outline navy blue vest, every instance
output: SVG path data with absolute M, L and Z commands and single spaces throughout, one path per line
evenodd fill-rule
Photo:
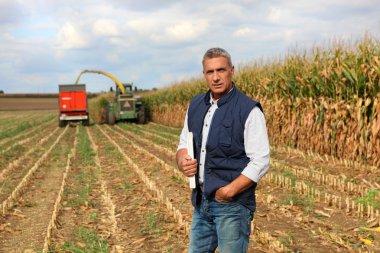
M 203 191 L 207 198 L 213 198 L 217 189 L 228 184 L 238 177 L 249 162 L 244 146 L 244 127 L 248 116 L 254 107 L 257 106 L 262 110 L 260 103 L 252 100 L 241 92 L 234 86 L 232 90 L 218 100 L 218 106 L 212 120 L 206 144 L 206 154 L 203 187 Z M 210 107 L 210 90 L 207 93 L 201 94 L 194 97 L 190 103 L 188 111 L 188 127 L 190 132 L 193 132 L 194 138 L 194 153 L 199 165 L 202 140 L 202 132 L 204 119 L 207 112 Z M 234 197 L 233 201 L 237 201 L 253 211 L 255 210 L 255 192 L 256 184 L 245 191 Z M 199 166 L 196 178 L 196 183 L 197 187 L 192 191 L 192 202 L 194 206 L 199 205 L 202 195 L 199 185 Z

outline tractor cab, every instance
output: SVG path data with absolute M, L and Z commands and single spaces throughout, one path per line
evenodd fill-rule
M 124 83 L 122 84 L 125 90 L 125 94 L 122 94 L 122 93 L 118 85 L 116 85 L 116 96 L 119 96 L 120 95 L 125 98 L 128 97 L 133 97 L 132 91 L 133 85 L 134 84 L 128 83 Z

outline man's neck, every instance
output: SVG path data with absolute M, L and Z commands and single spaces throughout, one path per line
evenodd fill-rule
M 212 100 L 212 101 L 216 102 L 217 101 L 221 98 L 226 95 L 233 90 L 234 86 L 232 85 L 230 90 L 225 94 L 224 94 L 217 98 L 215 98 L 214 94 L 211 92 L 210 96 Z

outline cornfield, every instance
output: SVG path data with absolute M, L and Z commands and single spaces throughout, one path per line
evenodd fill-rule
M 342 160 L 356 161 L 376 166 L 380 165 L 380 59 L 380 41 L 376 36 L 368 35 L 353 43 L 338 41 L 330 44 L 327 48 L 315 47 L 308 51 L 291 51 L 285 57 L 272 60 L 268 62 L 258 61 L 240 66 L 234 79 L 236 86 L 249 96 L 261 102 L 266 116 L 268 130 L 271 142 L 277 145 L 285 145 L 324 155 L 332 156 Z M 207 90 L 207 84 L 200 78 L 173 85 L 167 88 L 146 95 L 145 100 L 148 105 L 152 120 L 169 125 L 181 126 L 189 102 L 193 96 Z
M 190 199 L 191 191 L 188 180 L 177 167 L 175 156 L 183 121 L 189 101 L 196 94 L 206 91 L 208 87 L 200 77 L 145 95 L 153 122 L 145 124 L 119 122 L 115 125 L 91 124 L 86 127 L 73 123 L 63 128 L 57 125 L 58 112 L 48 110 L 0 111 L 0 252 L 187 252 L 193 209 Z M 241 66 L 234 80 L 238 88 L 263 104 L 272 145 L 270 170 L 258 184 L 256 194 L 257 207 L 251 226 L 249 252 L 378 252 L 380 247 L 379 129 L 379 80 L 378 39 L 366 37 L 352 46 L 337 45 L 328 49 L 313 48 L 310 52 L 292 52 L 282 60 Z M 102 123 L 102 109 L 108 98 L 106 93 L 90 102 L 90 112 L 93 122 Z

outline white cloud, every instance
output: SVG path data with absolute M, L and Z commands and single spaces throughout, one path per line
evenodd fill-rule
M 269 20 L 277 23 L 282 21 L 284 19 L 284 15 L 283 10 L 277 7 L 272 7 L 269 9 L 268 20 Z
M 166 27 L 165 32 L 163 36 L 157 34 L 153 37 L 157 40 L 156 41 L 160 42 L 164 41 L 169 42 L 175 41 L 176 42 L 180 42 L 193 40 L 198 38 L 206 31 L 208 27 L 208 23 L 204 20 L 200 20 L 198 21 L 183 21 L 173 25 Z
M 58 42 L 58 47 L 61 49 L 77 49 L 84 48 L 89 45 L 88 44 L 89 40 L 88 39 L 73 23 L 69 22 L 66 22 L 62 27 L 58 33 L 57 44 Z
M 248 27 L 245 27 L 241 28 L 234 32 L 233 35 L 236 37 L 256 37 L 257 35 L 257 31 L 255 29 Z
M 155 31 L 156 30 L 163 26 L 161 26 L 162 21 L 158 20 L 156 20 L 153 18 L 137 18 L 127 22 L 128 27 L 138 34 L 148 35 Z
M 103 37 L 110 36 L 120 36 L 121 34 L 121 29 L 116 23 L 116 22 L 110 19 L 98 19 L 94 24 L 93 28 L 93 32 L 98 36 L 105 36 Z
M 86 68 L 100 69 L 115 74 L 120 80 L 133 81 L 140 88 L 148 88 L 152 85 L 156 86 L 190 77 L 201 72 L 200 58 L 209 47 L 220 46 L 230 51 L 235 62 L 250 61 L 262 57 L 274 56 L 285 53 L 296 45 L 308 49 L 310 45 L 324 43 L 334 37 L 356 39 L 367 30 L 378 35 L 380 30 L 380 6 L 377 0 L 331 0 L 311 1 L 298 0 L 280 1 L 236 0 L 185 1 L 166 0 L 162 1 L 146 0 L 137 1 L 129 0 L 84 0 L 79 2 L 74 0 L 60 1 L 38 0 L 34 1 L 20 0 L 9 1 L 0 0 L 0 70 L 0 90 L 23 90 L 16 87 L 33 86 L 38 82 L 44 82 L 48 90 L 57 91 L 50 85 L 61 80 L 68 82 L 76 77 L 70 75 Z M 93 84 L 88 88 L 102 87 L 103 80 L 96 76 L 89 79 Z

